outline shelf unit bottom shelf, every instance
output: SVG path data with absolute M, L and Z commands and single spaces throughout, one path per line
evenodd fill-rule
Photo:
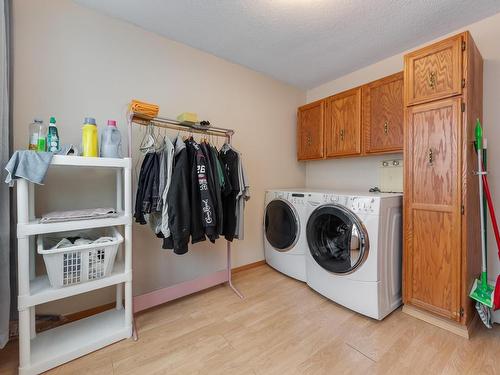
M 39 334 L 31 341 L 31 363 L 27 366 L 19 368 L 19 375 L 27 375 L 38 374 L 72 360 L 82 356 L 118 341 L 131 337 L 132 333 L 132 326 L 125 326 L 125 309 L 118 310 L 114 309 L 46 331 Z
M 118 284 L 127 282 L 132 280 L 132 272 L 124 272 L 124 262 L 117 261 L 114 266 L 113 271 L 110 276 L 69 286 L 65 286 L 60 288 L 52 288 L 49 279 L 47 275 L 39 276 L 30 282 L 30 296 L 18 296 L 18 307 L 21 309 L 73 296 Z

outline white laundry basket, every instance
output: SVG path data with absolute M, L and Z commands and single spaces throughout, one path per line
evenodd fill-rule
M 123 237 L 115 227 L 102 228 L 76 232 L 67 232 L 43 235 L 39 235 L 37 241 L 37 252 L 43 256 L 50 283 L 54 288 L 72 285 L 105 277 L 111 274 L 114 264 L 118 248 L 123 241 Z M 79 237 L 92 240 L 95 240 L 103 236 L 112 237 L 112 241 L 101 243 L 95 243 L 52 249 L 61 239 L 71 237 Z

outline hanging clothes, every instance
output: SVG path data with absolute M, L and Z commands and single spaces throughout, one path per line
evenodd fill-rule
M 162 249 L 172 249 L 177 254 L 187 253 L 189 240 L 194 244 L 208 239 L 214 243 L 222 234 L 229 242 L 235 238 L 244 239 L 244 224 L 243 217 L 245 202 L 250 197 L 248 180 L 243 165 L 243 160 L 240 153 L 228 144 L 224 144 L 220 151 L 205 141 L 198 143 L 191 137 L 185 141 L 178 135 L 173 142 L 167 136 L 159 149 L 153 145 L 145 156 L 140 171 L 134 209 L 134 216 L 137 223 L 144 224 L 149 223 L 156 236 L 163 238 Z
M 245 202 L 250 199 L 250 188 L 247 176 L 246 175 L 244 167 L 241 153 L 239 153 L 238 164 L 239 194 L 237 195 L 236 212 L 235 212 L 237 220 L 235 238 L 242 240 L 244 239 L 244 214 Z M 237 153 L 239 151 L 233 150 Z
M 149 176 L 153 167 L 155 154 L 153 153 L 147 153 L 144 158 L 143 163 L 142 163 L 138 180 L 138 185 L 136 195 L 135 207 L 134 212 L 134 217 L 137 222 L 143 225 L 147 223 L 145 217 L 145 213 L 143 209 L 143 205 L 145 198 L 147 189 L 147 185 L 149 181 Z
M 249 183 L 243 165 L 243 159 L 240 153 L 230 145 L 226 143 L 222 147 L 220 153 L 221 159 L 223 163 L 231 185 L 230 193 L 228 193 L 224 200 L 224 212 L 231 216 L 224 221 L 224 234 L 226 239 L 231 241 L 235 238 L 242 240 L 244 237 L 244 214 L 245 202 L 250 199 Z
M 163 141 L 162 145 L 157 152 L 159 162 L 158 173 L 157 171 L 158 179 L 158 191 L 154 193 L 159 195 L 159 201 L 156 207 L 156 209 L 152 210 L 150 214 L 144 214 L 146 220 L 150 225 L 151 228 L 154 232 L 159 238 L 163 238 L 163 234 L 161 232 L 161 221 L 162 219 L 161 212 L 163 205 L 161 197 L 161 193 L 165 183 L 164 176 L 166 172 L 165 171 L 166 166 L 164 158 L 164 153 L 165 141 Z
M 233 241 L 236 233 L 236 226 L 237 222 L 236 213 L 236 208 L 237 198 L 240 192 L 238 169 L 239 157 L 238 153 L 235 151 L 226 143 L 222 147 L 219 154 L 225 171 L 227 175 L 227 180 L 230 185 L 230 190 L 223 198 L 223 234 L 226 240 Z
M 163 167 L 160 168 L 160 180 L 163 180 L 163 190 L 160 186 L 161 197 L 162 201 L 161 218 L 161 226 L 160 230 L 162 234 L 165 238 L 170 236 L 169 220 L 168 211 L 168 203 L 167 198 L 171 183 L 174 163 L 174 156 L 175 150 L 174 145 L 169 137 L 165 137 L 165 141 L 163 153 Z
M 179 134 L 174 143 L 174 165 L 169 190 L 167 194 L 168 214 L 168 220 L 170 232 L 170 236 L 165 238 L 163 244 L 163 248 L 168 249 L 173 249 L 176 254 L 185 254 L 188 250 L 188 245 L 190 234 L 190 219 L 191 206 L 188 192 L 189 186 L 190 167 L 188 161 L 187 148 Z
M 223 213 L 222 194 L 222 190 L 224 182 L 224 177 L 222 173 L 222 169 L 219 158 L 218 152 L 214 146 L 208 145 L 210 156 L 211 163 L 214 176 L 215 194 L 216 206 L 215 206 L 217 222 L 217 233 L 222 235 L 223 223 Z
M 171 140 L 167 137 L 165 137 L 160 148 L 157 152 L 159 163 L 158 176 L 159 180 L 157 193 L 159 197 L 156 209 L 151 211 L 150 215 L 145 215 L 146 221 L 148 221 L 152 229 L 159 238 L 164 238 L 170 236 L 170 231 L 168 225 L 168 206 L 166 199 L 171 179 L 174 154 L 174 147 Z
M 198 175 L 196 155 L 197 151 L 196 147 L 193 145 L 196 143 L 192 137 L 185 141 L 187 147 L 188 159 L 190 167 L 190 179 L 189 184 L 191 208 L 191 240 L 192 244 L 206 240 L 202 216 L 201 203 L 200 190 L 198 182 Z
M 198 181 L 200 192 L 201 204 L 201 208 L 203 223 L 206 235 L 213 244 L 218 237 L 216 216 L 215 211 L 214 186 L 212 168 L 211 168 L 209 156 L 206 150 L 206 144 L 204 143 L 199 144 L 193 143 L 196 150 L 196 157 L 198 177 Z

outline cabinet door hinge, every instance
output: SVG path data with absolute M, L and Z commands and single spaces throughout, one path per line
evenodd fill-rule
M 465 208 L 464 205 L 461 205 L 461 213 L 463 216 L 465 212 Z
M 466 50 L 466 42 L 464 41 L 462 41 L 461 47 L 463 52 L 464 51 Z
M 462 102 L 461 105 L 461 111 L 464 112 L 465 112 L 465 107 L 466 109 L 465 103 Z
M 466 81 L 464 80 L 466 79 L 462 79 L 462 84 L 461 82 L 462 88 L 465 88 Z
M 460 318 L 461 317 L 465 316 L 464 315 L 464 309 L 462 306 L 459 311 Z

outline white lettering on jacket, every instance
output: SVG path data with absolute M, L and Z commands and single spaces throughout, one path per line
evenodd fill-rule
M 211 224 L 213 220 L 212 221 L 212 216 L 211 209 L 208 203 L 208 199 L 203 199 L 202 201 L 202 205 L 203 205 L 202 209 L 205 215 L 205 219 L 206 223 Z

